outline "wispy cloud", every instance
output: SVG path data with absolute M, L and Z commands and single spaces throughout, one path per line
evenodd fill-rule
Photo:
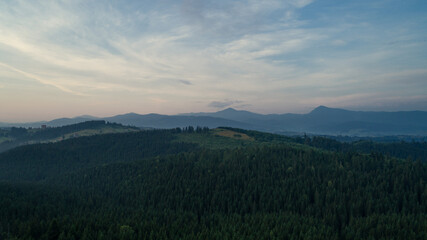
M 37 81 L 42 84 L 52 86 L 64 92 L 73 94 L 78 95 L 84 95 L 84 94 L 77 92 L 71 90 L 60 85 L 59 85 L 52 81 L 46 80 L 40 77 L 35 75 L 18 69 L 8 65 L 0 62 L 0 66 L 8 69 L 18 73 L 30 79 L 32 79 Z

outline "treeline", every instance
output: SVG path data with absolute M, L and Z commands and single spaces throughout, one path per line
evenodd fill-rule
M 176 128 L 176 132 L 179 133 L 183 132 L 186 133 L 209 133 L 210 131 L 211 130 L 207 127 L 202 127 L 198 126 L 195 128 L 192 126 L 187 126 L 189 127 L 180 128 Z
M 124 128 L 124 126 L 120 124 L 107 122 L 103 120 L 95 120 L 91 121 L 88 121 L 80 123 L 74 124 L 58 127 L 51 127 L 36 129 L 28 129 L 20 127 L 21 128 L 13 127 L 9 129 L 11 130 L 2 133 L 10 137 L 18 139 L 22 141 L 39 140 L 43 140 L 55 138 L 60 137 L 67 134 L 89 129 L 91 130 L 95 130 L 107 127 L 116 128 Z M 139 128 L 133 127 L 127 127 L 125 128 L 133 128 L 136 130 Z
M 171 139 L 178 130 L 122 134 L 128 138 L 117 139 L 115 135 L 106 135 L 107 140 L 98 139 L 102 144 L 96 144 L 86 141 L 95 137 L 74 139 L 60 143 L 43 145 L 50 147 L 44 151 L 35 150 L 31 153 L 41 152 L 39 159 L 51 159 L 56 162 L 65 159 L 84 159 L 98 164 L 94 166 L 33 179 L 45 179 L 37 184 L 0 183 L 0 238 L 13 237 L 19 239 L 427 239 L 427 165 L 421 161 L 401 160 L 381 154 L 337 153 L 314 150 L 310 148 L 295 148 L 285 144 L 265 144 L 250 147 L 218 150 L 201 149 L 185 145 L 175 145 Z M 8 155 L 9 158 L 21 156 L 9 164 L 31 159 L 29 149 L 25 157 L 18 152 Z M 139 146 L 146 146 L 144 151 L 138 152 L 132 151 Z M 62 154 L 54 158 L 50 153 L 56 151 Z M 55 169 L 45 168 L 45 171 L 59 171 Z M 0 163 L 7 158 L 1 155 Z M 111 159 L 122 159 L 118 163 Z M 0 171 L 5 175 L 3 166 Z M 142 142 L 137 139 L 147 139 Z

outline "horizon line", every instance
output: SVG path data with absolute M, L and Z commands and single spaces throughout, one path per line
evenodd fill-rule
M 241 111 L 267 116 L 265 115 L 282 115 L 289 114 L 302 115 L 309 114 L 317 109 L 322 108 L 355 112 L 376 112 L 391 113 L 396 112 L 394 113 L 401 112 L 427 112 L 427 111 L 423 110 L 396 110 L 392 111 L 380 110 L 352 110 L 343 108 L 335 107 L 329 107 L 322 105 L 320 105 L 305 113 L 294 113 L 290 112 L 280 113 L 269 113 L 265 114 L 242 109 L 238 109 L 231 107 L 227 107 L 217 111 L 207 112 L 188 112 L 173 114 L 165 114 L 153 112 L 147 113 L 142 113 L 130 112 L 114 114 L 101 117 L 88 114 L 84 114 L 71 117 L 57 117 L 50 120 L 45 120 L 23 121 L 4 121 L 0 120 L 0 123 L 5 124 L 22 124 L 43 123 L 47 123 L 55 120 L 64 119 L 89 118 L 95 118 L 92 120 L 105 120 L 102 118 L 107 118 L 126 115 L 132 114 L 141 115 L 141 116 L 155 114 L 155 115 L 172 116 L 184 116 L 187 114 L 211 114 L 220 112 L 228 110 Z

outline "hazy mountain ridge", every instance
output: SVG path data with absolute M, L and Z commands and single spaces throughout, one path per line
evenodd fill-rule
M 24 123 L 8 123 L 0 122 L 0 127 L 6 127 L 4 128 L 11 127 L 16 127 L 35 128 L 39 128 L 43 125 L 45 125 L 51 127 L 59 127 L 67 125 L 75 124 L 93 120 L 102 120 L 101 118 L 93 117 L 94 116 L 84 115 L 86 116 L 82 116 L 71 118 L 60 118 L 49 121 L 26 122 Z
M 290 113 L 284 114 L 269 114 L 265 115 L 232 109 L 230 108 L 222 111 L 211 113 L 191 113 L 190 116 L 210 116 L 236 120 L 248 123 L 254 126 L 258 130 L 273 132 L 287 131 L 292 132 L 304 132 L 316 134 L 345 135 L 393 135 L 402 134 L 423 135 L 427 135 L 427 112 L 419 111 L 379 112 L 353 111 L 342 109 L 329 108 L 324 106 L 320 106 L 306 114 L 294 114 Z
M 237 110 L 229 108 L 216 112 L 187 113 L 175 115 L 147 114 L 143 115 L 135 113 L 131 113 L 103 118 L 99 118 L 88 116 L 84 116 L 73 118 L 65 118 L 57 119 L 47 122 L 41 122 L 17 124 L 8 124 L 0 123 L 0 127 L 20 126 L 23 127 L 39 127 L 43 124 L 50 126 L 60 126 L 97 119 L 112 122 L 139 127 L 158 128 L 170 128 L 190 126 L 205 126 L 213 128 L 224 126 L 279 133 L 287 132 L 336 135 L 365 136 L 404 135 L 427 135 L 427 112 L 423 111 L 376 112 L 370 111 L 354 111 L 320 106 L 306 114 L 294 114 L 290 113 L 282 114 L 260 114 L 242 110 Z

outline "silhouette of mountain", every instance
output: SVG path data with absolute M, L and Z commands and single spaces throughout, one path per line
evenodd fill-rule
M 191 116 L 216 116 L 227 119 L 231 119 L 251 124 L 257 130 L 273 132 L 305 132 L 315 134 L 346 135 L 368 136 L 371 135 L 395 135 L 399 134 L 420 135 L 427 135 L 427 112 L 419 111 L 379 112 L 353 111 L 343 109 L 331 108 L 320 106 L 306 114 L 271 114 L 265 115 L 253 113 L 246 111 L 241 111 L 230 108 L 218 112 L 210 113 L 192 113 Z
M 254 113 L 247 111 L 241 110 L 237 110 L 232 108 L 228 108 L 217 112 L 207 113 L 190 113 L 180 114 L 183 116 L 205 116 L 219 118 L 227 119 L 236 121 L 247 122 L 251 122 L 251 120 L 264 119 L 265 115 Z
M 354 111 L 320 106 L 305 114 L 267 114 L 267 115 L 229 108 L 216 112 L 186 113 L 177 115 L 143 114 L 131 113 L 104 118 L 97 118 L 90 116 L 84 116 L 73 118 L 65 118 L 57 119 L 47 122 L 42 122 L 18 124 L 0 124 L 0 127 L 20 126 L 23 127 L 39 127 L 43 124 L 50 126 L 62 126 L 96 119 L 101 120 L 139 127 L 158 128 L 171 128 L 191 126 L 197 126 L 213 128 L 223 126 L 240 128 L 270 132 L 285 133 L 285 132 L 336 135 L 366 136 L 401 135 L 427 135 L 427 112 L 421 111 L 410 111 L 388 112 Z

